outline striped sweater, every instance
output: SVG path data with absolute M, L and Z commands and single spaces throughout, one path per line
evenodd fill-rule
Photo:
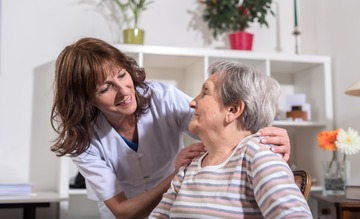
M 301 192 L 295 183 L 292 172 L 288 165 L 279 155 L 274 153 L 269 150 L 269 146 L 259 144 L 259 138 L 253 135 L 242 140 L 235 149 L 226 161 L 219 165 L 213 166 L 201 167 L 202 160 L 206 154 L 199 158 L 195 158 L 189 166 L 181 168 L 173 180 L 169 189 L 163 196 L 161 201 L 151 214 L 150 218 L 264 218 L 312 218 L 309 207 Z

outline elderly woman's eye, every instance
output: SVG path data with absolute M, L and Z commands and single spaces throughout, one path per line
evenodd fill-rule
M 202 90 L 202 94 L 203 96 L 207 94 L 208 94 L 208 90 L 206 88 Z

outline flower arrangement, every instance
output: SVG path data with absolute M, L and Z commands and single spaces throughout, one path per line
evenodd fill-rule
M 322 149 L 331 151 L 336 152 L 336 150 L 344 154 L 343 160 L 347 159 L 346 158 L 346 155 L 352 155 L 358 153 L 360 150 L 360 137 L 358 133 L 358 132 L 351 128 L 348 128 L 347 132 L 343 129 L 339 129 L 328 131 L 323 131 L 318 134 L 318 143 L 319 145 Z
M 317 138 L 319 146 L 323 149 L 329 151 L 333 152 L 331 161 L 324 166 L 325 170 L 325 181 L 324 192 L 332 195 L 341 194 L 341 192 L 344 188 L 345 184 L 345 166 L 346 156 L 355 154 L 360 151 L 360 137 L 357 131 L 349 127 L 347 131 L 343 129 L 329 130 L 331 131 L 326 130 L 319 133 Z M 343 158 L 341 162 L 338 161 L 337 152 L 343 153 Z
M 217 36 L 227 32 L 236 31 L 245 31 L 245 29 L 249 27 L 250 24 L 256 21 L 261 25 L 265 25 L 267 28 L 268 24 L 266 18 L 267 15 L 270 14 L 274 15 L 274 13 L 271 9 L 272 0 L 205 0 L 199 0 L 207 6 L 204 9 L 202 17 L 204 21 L 208 23 L 208 27 L 213 30 L 213 35 L 215 39 Z

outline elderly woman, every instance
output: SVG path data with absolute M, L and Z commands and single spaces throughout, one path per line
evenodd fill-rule
M 190 165 L 181 168 L 173 180 L 169 189 L 163 196 L 162 200 L 150 215 L 151 218 L 256 218 L 312 218 L 308 204 L 296 184 L 291 170 L 286 162 L 278 155 L 269 150 L 270 145 L 259 144 L 260 138 L 256 133 L 261 128 L 271 125 L 276 111 L 276 105 L 280 90 L 278 82 L 266 75 L 259 73 L 240 63 L 227 61 L 213 64 L 209 69 L 211 75 L 204 83 L 201 92 L 195 99 L 191 101 L 190 106 L 195 109 L 195 113 L 189 125 L 189 130 L 200 137 L 207 151 L 203 156 L 194 159 Z

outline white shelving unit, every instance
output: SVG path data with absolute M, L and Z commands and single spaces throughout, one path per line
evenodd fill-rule
M 197 95 L 204 81 L 207 77 L 207 67 L 212 63 L 223 60 L 234 60 L 246 63 L 278 80 L 281 85 L 282 93 L 279 104 L 279 110 L 283 109 L 285 97 L 289 94 L 302 93 L 306 95 L 306 100 L 311 106 L 312 121 L 296 122 L 284 120 L 275 121 L 274 126 L 285 128 L 290 136 L 292 150 L 290 164 L 298 169 L 305 169 L 309 171 L 313 178 L 318 180 L 318 186 L 314 187 L 315 192 L 321 190 L 322 180 L 322 152 L 317 145 L 316 137 L 319 131 L 333 128 L 333 109 L 331 61 L 330 57 L 326 56 L 261 53 L 229 50 L 192 48 L 185 48 L 139 45 L 131 45 L 115 44 L 117 48 L 136 59 L 140 66 L 144 67 L 147 73 L 147 78 L 151 80 L 160 80 L 175 84 L 180 89 L 191 96 Z M 56 172 L 60 184 L 56 190 L 69 197 L 69 201 L 61 206 L 62 218 L 98 218 L 98 213 L 89 214 L 89 208 L 96 208 L 95 202 L 85 203 L 86 191 L 82 190 L 69 190 L 69 176 L 75 166 L 67 164 L 58 164 Z M 185 139 L 186 143 L 190 143 L 190 139 Z M 48 123 L 50 117 L 46 117 Z M 65 159 L 65 163 L 70 162 Z

